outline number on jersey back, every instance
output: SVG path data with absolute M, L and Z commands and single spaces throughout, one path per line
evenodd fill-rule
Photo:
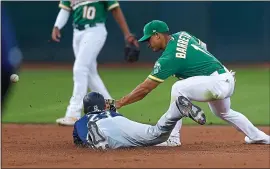
M 95 122 L 102 119 L 108 118 L 112 118 L 118 116 L 122 116 L 122 115 L 116 112 L 110 111 L 104 111 L 104 112 L 96 114 L 91 114 L 87 115 L 89 119 L 89 121 Z

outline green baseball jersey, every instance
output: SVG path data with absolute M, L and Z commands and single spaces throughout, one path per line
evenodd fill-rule
M 73 21 L 74 24 L 79 25 L 94 24 L 99 23 L 103 23 L 105 22 L 107 18 L 108 12 L 109 11 L 114 8 L 119 6 L 119 3 L 116 1 L 103 1 L 83 0 L 71 0 L 69 1 L 65 0 L 61 0 L 59 6 L 61 8 L 67 10 L 72 11 Z
M 194 76 L 206 76 L 210 75 L 217 70 L 220 74 L 225 72 L 224 66 L 211 54 L 205 49 L 201 45 L 201 41 L 197 38 L 190 34 L 186 32 L 179 32 L 171 35 L 171 39 L 168 43 L 167 46 L 162 55 L 156 62 L 151 74 L 147 77 L 158 82 L 162 82 L 170 76 L 174 76 L 180 79 L 188 78 Z

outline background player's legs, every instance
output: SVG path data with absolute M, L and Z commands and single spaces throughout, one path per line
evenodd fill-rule
M 225 98 L 227 99 L 213 101 L 209 102 L 209 106 L 212 112 L 217 116 L 233 125 L 235 128 L 242 132 L 251 139 L 255 141 L 260 140 L 269 140 L 269 136 L 268 136 L 257 128 L 242 114 L 231 109 L 230 108 L 231 105 L 230 98 Z
M 78 31 L 74 31 L 73 34 L 73 42 L 72 47 L 73 45 L 73 50 L 75 58 L 75 61 L 73 65 L 73 69 L 74 71 L 75 62 L 76 62 L 80 47 L 80 43 L 83 32 Z M 65 117 L 59 118 L 55 121 L 59 124 L 64 125 L 73 125 L 79 116 L 77 117 L 74 116 L 76 115 L 71 114 L 71 112 L 68 113 L 68 109 L 65 114 Z M 75 87 L 75 84 L 73 84 L 73 87 Z M 74 75 L 73 73 L 73 77 L 74 79 Z M 76 113 L 76 114 L 80 114 L 78 113 L 80 112 Z
M 81 115 L 82 106 L 83 106 L 82 100 L 86 93 L 87 93 L 88 85 L 89 74 L 92 63 L 96 61 L 96 58 L 103 46 L 105 42 L 107 34 L 106 28 L 103 26 L 99 26 L 91 28 L 78 32 L 79 39 L 80 39 L 79 46 L 79 50 L 77 56 L 76 54 L 76 58 L 73 69 L 73 78 L 74 84 L 72 97 L 71 97 L 69 106 L 68 106 L 66 114 L 66 117 L 75 117 L 79 118 Z M 77 32 L 75 32 L 75 36 L 76 34 Z
M 72 44 L 75 60 L 76 60 L 79 50 L 80 46 L 80 39 L 82 35 L 82 32 L 76 31 L 74 31 L 73 34 L 73 40 Z M 74 63 L 73 66 L 74 68 Z
M 97 122 L 98 127 L 104 134 L 104 135 L 108 137 L 108 141 L 109 147 L 113 149 L 118 148 L 125 147 L 148 146 L 156 145 L 163 142 L 167 140 L 169 136 L 175 125 L 183 116 L 180 112 L 176 106 L 174 101 L 170 106 L 168 110 L 159 120 L 155 126 L 153 126 L 132 121 L 124 117 L 118 117 L 103 119 Z
M 110 99 L 112 98 L 107 90 L 98 73 L 97 67 L 97 63 L 96 60 L 93 60 L 93 62 L 91 66 L 90 67 L 88 83 L 89 88 L 91 91 L 95 91 L 101 93 L 104 97 L 106 99 Z

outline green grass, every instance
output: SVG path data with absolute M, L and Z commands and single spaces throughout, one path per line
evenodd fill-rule
M 25 70 L 20 73 L 20 81 L 14 85 L 10 93 L 9 99 L 4 107 L 4 114 L 2 117 L 2 122 L 23 123 L 54 123 L 56 118 L 61 117 L 65 114 L 66 107 L 68 104 L 72 91 L 73 84 L 72 77 L 72 71 L 64 70 Z M 233 109 L 243 113 L 246 116 L 256 125 L 269 125 L 269 76 L 268 69 L 236 69 L 237 73 L 236 75 L 237 79 L 235 92 L 231 100 Z M 168 108 L 170 100 L 170 92 L 172 84 L 175 82 L 175 78 L 170 78 L 156 89 L 143 100 L 134 104 L 122 108 L 120 112 L 130 119 L 141 122 L 154 124 L 159 118 Z M 100 74 L 112 96 L 117 99 L 130 92 L 137 85 L 144 80 L 150 71 L 150 69 L 101 69 Z M 211 113 L 208 107 L 207 103 L 198 103 L 206 112 L 208 123 L 217 124 L 227 124 Z M 185 124 L 196 124 L 187 118 L 183 120 Z

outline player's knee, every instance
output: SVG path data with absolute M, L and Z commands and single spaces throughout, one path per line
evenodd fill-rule
M 225 110 L 212 110 L 211 108 L 212 113 L 216 115 L 218 117 L 224 120 L 224 119 L 228 119 L 227 118 L 229 114 L 230 113 Z
M 219 91 L 213 90 L 215 91 L 210 91 L 209 94 L 210 94 L 212 99 L 225 99 L 227 95 L 226 96 L 225 92 Z
M 210 98 L 218 100 L 220 100 L 224 99 L 228 97 L 230 92 L 230 85 L 224 82 L 220 83 L 219 83 L 215 85 L 214 86 L 214 87 L 209 90 L 209 92 Z
M 74 66 L 73 71 L 74 77 L 87 76 L 89 71 L 89 69 L 85 66 Z
M 185 93 L 183 89 L 182 87 L 181 89 L 181 84 L 180 86 L 178 82 L 177 82 L 175 83 L 174 83 L 171 89 L 171 101 L 173 101 L 177 99 L 177 97 L 181 96 L 185 96 L 186 98 Z
M 94 75 L 98 75 L 98 72 L 96 67 L 90 67 L 89 72 L 89 74 Z

